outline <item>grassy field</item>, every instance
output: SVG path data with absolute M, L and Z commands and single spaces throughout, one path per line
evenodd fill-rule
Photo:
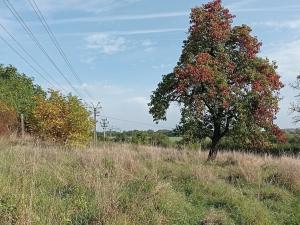
M 126 145 L 106 145 L 96 149 L 78 150 L 68 150 L 57 147 L 41 147 L 30 144 L 21 144 L 17 142 L 0 141 L 0 224 L 69 224 L 75 225 L 92 224 L 128 225 L 153 224 L 204 225 L 229 225 L 233 224 L 244 225 L 291 224 L 300 225 L 300 160 L 286 157 L 277 159 L 237 153 L 222 153 L 214 163 L 205 162 L 207 152 L 186 151 L 171 149 L 164 149 Z

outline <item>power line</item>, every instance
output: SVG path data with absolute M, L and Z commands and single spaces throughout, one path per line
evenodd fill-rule
M 100 109 L 102 112 L 103 117 L 106 118 L 113 120 L 119 121 L 132 124 L 137 124 L 142 125 L 146 127 L 159 128 L 154 124 L 146 123 L 138 121 L 130 120 L 123 119 L 107 115 L 106 114 L 104 111 L 103 107 L 100 108 Z M 160 129 L 173 130 L 169 128 L 159 127 Z
M 105 142 L 106 136 L 106 131 L 109 125 L 109 120 L 108 122 L 107 118 L 105 118 L 101 120 L 100 124 L 103 130 L 104 140 Z
M 41 51 L 45 54 L 48 59 L 59 73 L 59 74 L 63 76 L 73 90 L 80 96 L 80 94 L 77 90 L 59 68 L 57 65 L 44 48 L 35 36 L 32 31 L 25 22 L 19 13 L 18 13 L 9 0 L 4 0 L 5 3 L 7 7 L 20 24 L 24 29 L 29 36 L 33 41 L 37 47 L 39 47 Z M 54 34 L 47 23 L 46 19 L 45 18 L 42 14 L 35 1 L 36 0 L 27 0 L 35 12 L 49 36 L 54 45 L 66 63 L 69 69 L 72 73 L 79 83 L 82 83 L 78 75 L 62 49 L 59 43 Z M 108 117 L 110 116 L 106 117 L 108 118 L 129 123 L 133 123 L 147 126 L 151 126 L 154 127 L 154 125 L 136 121 L 128 120 L 126 120 L 114 117 Z M 92 98 L 90 94 L 88 92 L 88 96 Z
M 93 115 L 94 119 L 94 145 L 96 148 L 97 144 L 97 138 L 98 140 L 97 135 L 97 118 L 100 112 L 99 110 L 102 108 L 100 104 L 100 102 L 98 102 L 97 105 L 94 105 L 93 102 L 91 107 L 90 107 L 92 110 Z
M 40 63 L 36 62 L 38 61 L 33 58 L 33 57 L 22 45 L 14 36 L 14 35 L 7 30 L 4 25 L 0 23 L 0 26 L 5 32 L 17 45 L 35 64 L 47 75 L 49 76 L 47 77 L 50 77 L 52 81 L 56 84 L 56 86 L 65 91 L 63 88 L 61 88 L 59 83 L 42 67 Z
M 16 10 L 12 4 L 9 0 L 4 0 L 4 2 L 6 6 L 10 11 L 15 18 L 17 19 L 18 23 L 22 26 L 25 31 L 33 41 L 37 47 L 41 50 L 51 63 L 61 76 L 63 76 L 63 77 L 72 89 L 80 96 L 82 96 L 72 84 L 69 80 L 59 68 L 52 58 L 50 56 L 42 45 L 33 33 L 21 16 Z
M 14 52 L 24 61 L 25 61 L 26 64 L 34 71 L 38 74 L 47 82 L 54 88 L 55 88 L 55 84 L 54 86 L 52 82 L 51 82 L 44 76 L 23 56 L 19 53 L 17 49 L 16 49 L 1 35 L 0 34 L 0 39 Z
M 39 8 L 35 0 L 27 0 L 31 7 L 32 8 L 48 34 L 52 42 L 64 60 L 69 70 L 80 84 L 82 84 L 83 83 L 78 74 L 75 70 L 70 61 L 66 55 L 60 44 L 54 34 L 47 22 L 46 19 Z M 85 90 L 86 93 L 88 97 L 93 98 L 88 90 Z

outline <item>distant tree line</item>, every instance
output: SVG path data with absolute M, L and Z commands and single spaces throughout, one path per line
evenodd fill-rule
M 102 132 L 98 132 L 98 139 L 102 141 L 118 142 L 119 143 L 127 143 L 141 145 L 150 145 L 160 147 L 174 147 L 176 143 L 171 139 L 176 138 L 176 134 L 174 131 L 168 130 L 160 130 L 156 131 L 150 130 L 145 131 L 137 130 L 132 130 L 130 131 L 111 131 L 106 133 L 106 137 L 105 140 L 104 140 L 104 136 Z
M 181 129 L 175 129 L 173 130 L 160 130 L 156 131 L 150 130 L 143 131 L 139 130 L 123 131 L 112 131 L 106 132 L 106 136 L 105 140 L 103 132 L 98 132 L 98 140 L 104 142 L 108 142 L 123 143 L 139 145 L 149 145 L 157 147 L 170 148 L 198 150 L 207 150 L 211 145 L 211 139 L 208 137 L 200 140 L 193 136 L 189 136 L 188 133 L 181 133 Z M 242 142 L 230 137 L 226 137 L 220 142 L 219 147 L 222 150 L 231 151 L 241 151 L 262 154 L 268 154 L 276 156 L 285 155 L 285 154 L 292 155 L 296 155 L 300 153 L 300 129 L 287 129 L 282 131 L 286 138 L 286 143 L 278 143 L 276 139 L 270 140 L 269 145 L 263 148 L 250 147 Z

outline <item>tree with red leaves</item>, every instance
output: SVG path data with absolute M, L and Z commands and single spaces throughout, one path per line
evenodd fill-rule
M 207 4 L 192 9 L 189 33 L 188 37 L 184 44 L 182 54 L 178 63 L 173 72 L 163 76 L 163 80 L 158 84 L 158 88 L 154 91 L 149 104 L 151 113 L 155 121 L 166 120 L 166 112 L 171 102 L 180 102 L 182 117 L 180 127 L 186 128 L 199 138 L 210 137 L 212 142 L 208 160 L 214 160 L 217 155 L 219 142 L 225 136 L 233 136 L 243 143 L 258 147 L 265 145 L 270 137 L 275 136 L 280 142 L 285 140 L 283 133 L 274 123 L 275 117 L 279 109 L 279 92 L 283 85 L 276 71 L 277 67 L 275 63 L 258 56 L 262 44 L 251 33 L 251 28 L 245 25 L 237 26 L 232 25 L 234 17 L 227 9 L 223 7 L 220 0 L 215 0 Z

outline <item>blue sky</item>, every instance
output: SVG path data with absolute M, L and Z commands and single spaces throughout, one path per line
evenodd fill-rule
M 27 1 L 9 0 L 23 17 L 41 43 L 72 83 L 75 88 L 79 90 L 84 100 L 88 102 L 94 102 L 101 101 L 103 109 L 100 115 L 109 117 L 111 127 L 121 129 L 166 129 L 174 128 L 179 118 L 178 106 L 173 105 L 168 112 L 168 120 L 157 125 L 153 124 L 147 105 L 151 93 L 161 79 L 161 75 L 171 72 L 181 54 L 182 42 L 186 37 L 189 24 L 189 12 L 192 7 L 200 5 L 206 2 L 202 0 L 69 0 L 35 0 L 43 13 L 69 59 L 83 82 L 79 83 L 70 73 L 42 27 Z M 300 0 L 239 0 L 223 0 L 223 4 L 229 8 L 236 15 L 235 24 L 248 24 L 253 28 L 253 32 L 263 43 L 261 55 L 276 61 L 279 66 L 278 70 L 286 87 L 282 92 L 281 108 L 277 121 L 278 125 L 283 128 L 297 127 L 292 121 L 289 107 L 296 94 L 288 85 L 293 82 L 300 71 Z M 0 6 L 0 21 L 22 44 L 30 53 L 56 80 L 60 89 L 71 90 L 65 80 L 53 67 L 47 59 L 34 44 L 1 1 Z M 46 88 L 51 87 L 44 80 L 2 42 L 0 42 L 0 63 L 14 65 L 22 72 L 34 77 L 36 82 Z M 0 28 L 0 34 L 13 44 L 2 30 Z M 87 88 L 92 95 L 92 99 L 85 95 Z

